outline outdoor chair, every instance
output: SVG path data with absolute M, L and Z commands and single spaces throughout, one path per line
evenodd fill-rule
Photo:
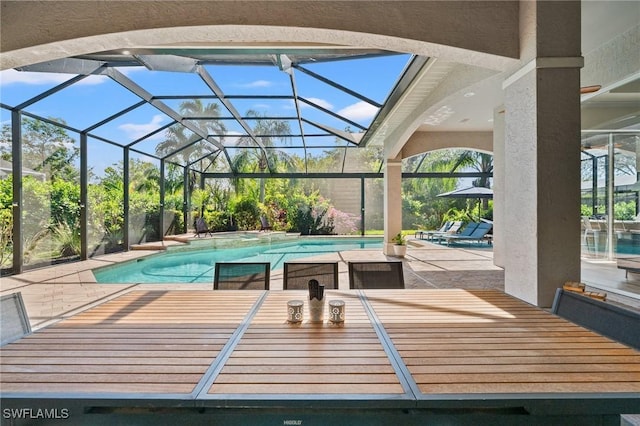
M 30 323 L 28 317 L 20 292 L 5 295 L 0 298 L 1 337 L 0 346 L 7 344 L 31 333 Z
M 458 234 L 445 237 L 448 246 L 451 242 L 467 241 L 476 241 L 479 243 L 483 241 L 485 237 L 491 230 L 493 226 L 491 223 L 486 223 L 482 222 L 477 224 L 477 225 L 471 234 L 467 235 Z
M 446 233 L 434 235 L 433 238 L 438 240 L 438 243 L 451 237 L 456 236 L 467 237 L 471 235 L 475 230 L 480 223 L 474 222 L 470 222 L 466 224 L 462 230 L 457 233 Z
M 270 274 L 270 262 L 248 262 L 244 263 L 224 262 L 216 262 L 214 274 L 214 290 L 269 290 Z
M 348 262 L 349 278 L 349 289 L 401 289 L 405 288 L 403 272 L 403 265 L 401 261 L 372 261 L 368 262 L 365 261 L 361 262 Z
M 452 226 L 453 222 L 451 221 L 447 221 L 443 223 L 443 224 L 439 229 L 430 231 L 424 231 L 420 230 L 418 231 L 414 234 L 414 238 L 418 238 L 423 239 L 424 235 L 429 233 L 438 232 L 445 232 Z
M 444 231 L 439 230 L 435 231 L 428 231 L 424 232 L 428 240 L 433 240 L 441 236 L 454 234 L 458 232 L 465 222 L 462 221 L 455 221 L 451 222 L 450 226 Z
M 272 227 L 268 221 L 268 219 L 263 215 L 264 216 L 260 216 L 261 225 L 260 230 L 261 231 L 273 230 L 272 229 Z
M 194 236 L 198 237 L 202 234 L 212 236 L 211 230 L 209 228 L 204 219 L 204 218 L 201 217 L 196 220 L 195 225 L 196 230 Z
M 582 218 L 584 230 L 583 237 L 583 243 L 587 248 L 587 252 L 592 252 L 589 246 L 588 239 L 589 235 L 591 235 L 593 243 L 594 253 L 596 257 L 598 256 L 600 235 L 602 235 L 606 238 L 605 249 L 604 251 L 607 252 L 608 248 L 609 241 L 608 241 L 606 229 L 602 229 L 599 223 L 592 224 L 590 218 L 584 215 Z
M 338 262 L 284 262 L 283 290 L 296 289 L 308 289 L 308 282 L 312 279 L 316 280 L 327 289 L 338 289 Z

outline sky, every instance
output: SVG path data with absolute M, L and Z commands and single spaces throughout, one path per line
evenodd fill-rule
M 139 102 L 140 98 L 109 78 L 102 76 L 91 76 L 25 108 L 25 111 L 39 116 L 61 118 L 71 127 L 83 130 L 118 112 Z M 302 65 L 311 71 L 348 88 L 378 103 L 383 103 L 409 61 L 410 55 L 393 55 L 393 56 L 311 63 Z M 272 66 L 206 65 L 206 69 L 226 96 L 243 95 L 292 95 L 289 75 Z M 299 71 L 295 71 L 294 76 L 298 89 L 298 95 L 327 110 L 338 114 L 364 127 L 369 126 L 378 111 L 376 107 Z M 138 85 L 155 96 L 187 95 L 192 96 L 212 95 L 211 91 L 197 74 L 154 71 L 139 67 L 119 70 Z M 152 106 L 144 105 L 90 132 L 122 145 L 128 144 L 170 122 L 170 118 Z M 0 102 L 12 108 L 73 77 L 69 74 L 53 74 L 7 70 L 0 72 Z M 232 99 L 236 109 L 243 115 L 249 110 L 256 110 L 262 115 L 286 118 L 295 116 L 295 104 L 289 99 L 257 99 Z M 343 131 L 347 126 L 354 130 L 358 128 L 300 101 L 302 116 Z M 121 160 L 121 150 L 107 147 L 96 148 L 89 160 L 99 169 Z M 154 152 L 155 145 L 164 138 L 163 132 L 136 145 L 138 149 Z M 235 121 L 224 121 L 228 132 L 227 142 L 245 132 Z M 312 145 L 335 145 L 335 137 L 318 137 L 307 140 Z M 0 111 L 0 121 L 5 124 L 10 122 L 10 113 L 3 107 Z M 305 134 L 326 132 L 307 123 L 304 128 Z M 176 111 L 183 99 L 163 101 Z M 231 114 L 220 104 L 221 116 L 231 118 Z M 298 128 L 297 121 L 291 119 L 290 124 L 294 131 Z M 293 138 L 291 144 L 300 145 L 301 141 Z M 96 146 L 108 145 L 89 139 Z M 205 103 L 217 101 L 206 98 Z

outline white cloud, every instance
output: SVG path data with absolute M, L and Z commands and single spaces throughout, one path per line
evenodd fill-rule
M 0 72 L 0 86 L 6 86 L 12 84 L 43 85 L 55 85 L 60 84 L 74 77 L 74 75 L 70 74 L 45 73 L 37 72 L 21 72 L 11 69 Z M 109 77 L 95 75 L 91 75 L 75 84 L 82 85 L 87 85 L 100 84 L 106 81 Z
M 243 137 L 243 134 L 239 132 L 235 131 L 228 131 L 225 137 L 220 140 L 220 142 L 224 144 L 226 146 L 236 146 L 241 138 Z
M 334 108 L 332 104 L 329 102 L 323 99 L 311 97 L 306 99 L 328 110 L 332 110 Z M 300 103 L 302 107 L 308 107 L 311 106 L 307 104 L 303 102 Z
M 337 113 L 351 120 L 360 120 L 372 118 L 377 114 L 378 110 L 376 107 L 370 104 L 363 101 L 361 101 L 346 107 L 338 111 Z
M 152 132 L 158 128 L 162 123 L 165 119 L 164 115 L 158 114 L 154 115 L 149 123 L 138 124 L 130 123 L 120 125 L 118 128 L 124 132 L 133 140 L 138 139 Z M 163 137 L 162 133 L 155 135 L 151 138 L 159 138 Z
M 270 109 L 270 106 L 266 104 L 254 104 L 253 107 L 253 109 L 258 110 L 263 109 Z
M 238 87 L 247 88 L 262 88 L 269 87 L 273 86 L 273 83 L 269 81 L 265 80 L 257 80 L 252 82 L 243 84 L 237 84 Z

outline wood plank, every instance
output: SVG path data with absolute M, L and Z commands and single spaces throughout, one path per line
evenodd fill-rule
M 374 374 L 395 374 L 393 368 L 388 364 L 370 365 L 372 364 L 362 364 L 350 365 L 341 363 L 337 365 L 334 361 L 333 363 L 321 365 L 291 365 L 291 363 L 274 365 L 264 365 L 263 363 L 252 365 L 234 365 L 226 364 L 222 371 L 225 374 L 303 374 L 307 373 L 314 374 L 359 374 L 363 373 Z
M 72 392 L 76 394 L 89 393 L 105 394 L 114 393 L 166 394 L 170 393 L 174 394 L 190 394 L 195 387 L 191 384 L 169 383 L 168 384 L 154 383 L 112 383 L 107 386 L 102 383 L 53 383 L 39 384 L 35 388 L 33 383 L 3 383 L 3 393 L 49 393 L 56 394 Z
M 551 372 L 562 373 L 580 373 L 600 371 L 623 372 L 640 372 L 640 364 L 625 363 L 615 364 L 595 364 L 586 363 L 562 364 L 553 363 L 545 364 L 492 364 L 488 363 L 484 364 L 470 364 L 430 365 L 413 365 L 410 369 L 411 373 L 415 375 L 424 374 L 447 374 L 470 373 L 538 373 L 542 372 L 547 373 Z
M 305 356 L 301 354 L 295 358 L 296 364 L 308 366 L 323 365 L 335 366 L 342 365 L 356 367 L 360 365 L 390 365 L 388 357 L 382 354 L 377 357 L 358 358 L 354 357 L 344 358 L 339 359 L 340 364 L 337 364 L 336 357 L 319 357 Z M 266 365 L 264 366 L 279 365 L 292 365 L 291 358 L 281 358 L 283 357 L 267 358 L 243 357 L 235 355 L 226 361 L 225 366 Z
M 617 393 L 638 392 L 638 388 L 636 384 L 632 383 L 608 382 L 598 382 L 596 383 L 503 383 L 449 384 L 420 384 L 419 388 L 422 393 L 431 395 L 440 394 L 497 394 L 506 393 L 510 394 L 515 393 L 521 394 L 542 393 L 575 393 L 579 395 L 586 393 L 595 393 L 600 395 L 604 395 L 608 393 Z
M 640 373 L 636 372 L 622 372 L 617 371 L 601 372 L 594 372 L 586 369 L 581 372 L 532 372 L 520 373 L 516 372 L 502 373 L 492 372 L 430 374 L 416 374 L 412 372 L 412 375 L 416 382 L 421 384 L 436 383 L 463 383 L 467 384 L 476 383 L 554 383 L 613 382 L 611 381 L 619 382 L 636 383 L 636 391 L 640 391 Z
M 23 366 L 18 364 L 0 366 L 0 373 L 56 373 L 60 374 L 79 373 L 86 374 L 105 373 L 104 365 L 102 364 L 44 364 Z M 109 365 L 108 372 L 116 374 L 142 374 L 151 373 L 174 374 L 204 374 L 207 368 L 208 364 L 193 365 L 173 365 L 159 364 L 143 365 L 131 363 L 130 364 L 114 365 Z
M 107 357 L 99 356 L 79 358 L 73 357 L 57 357 L 50 353 L 49 356 L 33 357 L 24 357 L 0 356 L 0 366 L 13 365 L 24 365 L 37 367 L 39 365 L 56 365 L 60 366 L 71 365 L 90 365 L 103 366 L 104 369 L 110 370 L 111 366 L 118 365 L 189 365 L 209 365 L 211 362 L 211 356 L 198 357 L 194 355 L 189 357 L 171 357 L 167 355 L 154 357 Z
M 222 384 L 214 386 L 210 392 L 212 394 L 242 394 L 246 395 L 257 394 L 269 395 L 288 394 L 344 394 L 348 395 L 369 394 L 399 394 L 403 393 L 402 387 L 398 384 L 390 384 L 383 386 L 379 384 L 354 384 L 338 383 L 320 384 L 316 383 L 306 384 L 276 384 L 272 383 L 264 384 L 243 384 Z
M 223 374 L 216 380 L 216 384 L 258 384 L 262 383 L 275 384 L 334 384 L 338 383 L 351 385 L 367 383 L 383 385 L 388 383 L 395 384 L 399 383 L 395 373 L 387 374 L 380 374 L 366 373 L 354 374 L 350 372 L 339 374 L 333 372 L 325 374 L 314 374 L 310 372 L 299 374 Z
M 499 358 L 503 356 L 512 357 L 520 357 L 524 356 L 535 357 L 539 360 L 548 356 L 562 356 L 569 357 L 585 355 L 590 355 L 604 357 L 615 355 L 627 355 L 631 356 L 635 354 L 633 350 L 629 348 L 603 349 L 576 348 L 572 349 L 556 349 L 552 348 L 544 349 L 532 349 L 528 350 L 508 349 L 494 347 L 490 349 L 466 350 L 455 351 L 455 354 L 450 351 L 434 350 L 412 351 L 399 351 L 403 358 L 434 356 L 435 357 L 446 357 L 447 355 L 461 357 L 488 357 Z
M 113 383 L 143 383 L 148 384 L 153 383 L 158 384 L 181 383 L 187 383 L 196 384 L 202 375 L 198 373 L 193 374 L 137 373 L 115 373 L 110 371 L 105 373 L 85 373 L 81 374 L 67 373 L 50 373 L 45 374 L 19 373 L 9 373 L 3 374 L 3 385 L 10 383 L 36 383 L 40 384 L 45 383 L 99 383 L 107 385 Z

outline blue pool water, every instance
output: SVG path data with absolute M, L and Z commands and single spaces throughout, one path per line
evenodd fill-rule
M 134 261 L 92 270 L 98 283 L 212 283 L 214 267 L 216 262 L 226 261 L 241 262 L 270 262 L 272 270 L 281 269 L 286 261 L 340 251 L 359 249 L 373 249 L 382 247 L 382 238 L 302 238 L 292 241 L 255 245 L 248 247 L 221 249 L 173 250 Z

